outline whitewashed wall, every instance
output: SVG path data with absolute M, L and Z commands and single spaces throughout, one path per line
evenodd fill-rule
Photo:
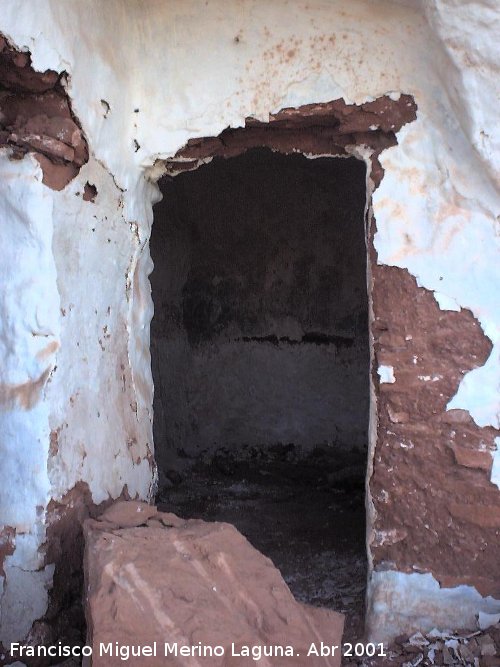
M 349 103 L 359 103 L 389 93 L 412 93 L 418 105 L 418 119 L 399 134 L 400 145 L 382 155 L 386 175 L 374 198 L 379 261 L 409 269 L 421 285 L 433 290 L 442 308 L 469 307 L 496 346 L 484 367 L 466 375 L 451 406 L 468 409 L 478 424 L 499 426 L 499 391 L 498 229 L 499 192 L 495 184 L 498 162 L 498 13 L 495 1 L 469 2 L 434 0 L 411 4 L 349 0 L 274 1 L 252 0 L 203 2 L 194 0 L 38 0 L 26 0 L 3 0 L 0 29 L 18 48 L 31 50 L 35 69 L 66 70 L 70 76 L 68 91 L 93 155 L 77 179 L 59 194 L 42 186 L 38 169 L 30 158 L 12 164 L 3 157 L 1 187 L 7 195 L 0 207 L 2 247 L 8 262 L 2 262 L 2 384 L 28 386 L 32 400 L 24 406 L 18 393 L 4 401 L 2 440 L 2 519 L 17 530 L 16 553 L 6 559 L 0 640 L 20 639 L 45 607 L 50 568 L 42 569 L 37 549 L 44 542 L 45 508 L 50 498 L 61 498 L 79 479 L 87 482 L 95 503 L 118 495 L 126 483 L 130 494 L 147 498 L 151 488 L 151 378 L 149 366 L 149 320 L 153 312 L 147 275 L 151 268 L 147 243 L 157 189 L 145 179 L 156 159 L 170 156 L 191 137 L 215 135 L 228 126 L 241 126 L 249 115 L 263 120 L 281 108 L 343 97 Z M 372 625 L 382 637 L 397 632 L 398 622 L 383 605 L 386 598 L 403 608 L 411 599 L 411 617 L 417 625 L 423 617 L 439 620 L 449 607 L 448 592 L 436 589 L 430 611 L 427 589 L 417 575 L 371 576 Z M 500 608 L 500 601 L 486 601 L 464 586 L 464 623 L 479 607 Z M 98 187 L 96 203 L 85 202 L 78 194 L 87 180 Z M 51 431 L 58 431 L 58 452 L 46 467 Z M 29 597 L 31 605 L 20 622 L 14 598 Z

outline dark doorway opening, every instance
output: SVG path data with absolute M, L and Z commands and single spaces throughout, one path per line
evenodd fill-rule
M 150 249 L 155 266 L 151 279 L 155 313 L 151 328 L 152 367 L 155 386 L 154 417 L 155 448 L 160 477 L 158 505 L 181 516 L 232 522 L 257 548 L 274 560 L 297 599 L 347 612 L 347 635 L 361 636 L 366 576 L 364 483 L 366 474 L 369 403 L 369 352 L 365 230 L 366 166 L 354 158 L 307 158 L 300 154 L 284 155 L 259 147 L 231 159 L 217 158 L 193 171 L 159 181 L 164 200 L 156 206 Z

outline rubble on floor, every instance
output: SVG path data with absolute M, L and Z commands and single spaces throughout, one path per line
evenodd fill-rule
M 332 657 L 322 657 L 311 652 L 311 645 L 341 645 L 344 615 L 297 602 L 271 560 L 260 553 L 230 524 L 181 519 L 172 513 L 163 513 L 144 503 L 125 501 L 114 504 L 96 520 L 88 519 L 85 523 L 85 600 L 88 629 L 87 643 L 94 647 L 92 667 L 122 665 L 124 661 L 120 646 L 155 646 L 158 655 L 129 656 L 130 664 L 186 666 L 199 664 L 200 655 L 207 666 L 243 667 L 257 664 L 253 646 L 265 655 L 260 664 L 276 667 L 308 666 L 340 667 L 340 650 Z M 99 656 L 99 646 L 111 646 L 105 656 Z M 165 659 L 165 643 L 170 645 Z M 181 654 L 182 649 L 195 652 Z M 221 647 L 214 656 L 214 647 Z M 209 652 L 198 653 L 207 647 Z
M 409 637 L 405 636 L 398 637 L 388 650 L 386 657 L 370 658 L 344 659 L 343 667 L 418 667 L 439 666 L 456 667 L 460 666 L 469 667 L 500 667 L 500 621 L 495 624 L 483 630 L 472 631 L 460 630 L 456 632 L 433 630 L 426 634 L 418 632 Z

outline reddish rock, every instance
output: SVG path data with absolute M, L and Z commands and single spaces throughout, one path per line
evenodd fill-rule
M 158 514 L 156 507 L 140 501 L 120 501 L 113 504 L 109 507 L 100 515 L 99 520 L 108 522 L 114 524 L 118 527 L 123 528 L 128 528 L 137 527 L 146 524 L 147 521 Z
M 184 524 L 184 520 L 178 517 L 172 513 L 163 512 L 158 515 L 160 520 L 162 524 L 168 527 L 178 527 Z
M 156 647 L 156 656 L 129 657 L 129 664 L 186 666 L 195 665 L 244 667 L 257 664 L 250 651 L 265 647 L 273 652 L 272 657 L 263 657 L 258 664 L 276 667 L 307 666 L 336 667 L 340 665 L 340 648 L 336 649 L 334 657 L 320 657 L 321 646 L 341 646 L 343 616 L 332 611 L 307 607 L 296 601 L 272 562 L 253 548 L 233 526 L 223 523 L 209 523 L 197 520 L 181 521 L 176 515 L 157 513 L 146 527 L 124 528 L 110 526 L 108 517 L 129 516 L 137 512 L 138 503 L 120 503 L 106 511 L 106 521 L 87 520 L 84 527 L 85 543 L 86 614 L 88 626 L 88 643 L 93 646 L 93 667 L 122 665 L 124 661 L 115 647 Z M 100 646 L 113 647 L 113 654 L 100 655 Z M 181 647 L 190 647 L 190 655 L 181 655 Z M 287 649 L 295 655 L 278 655 Z M 171 646 L 165 658 L 165 643 Z M 205 657 L 198 652 L 207 647 Z M 221 655 L 208 655 L 216 649 Z M 248 646 L 251 655 L 244 655 Z

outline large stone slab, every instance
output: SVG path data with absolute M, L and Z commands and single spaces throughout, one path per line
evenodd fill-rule
M 88 641 L 93 650 L 92 665 L 99 666 L 123 665 L 127 652 L 129 664 L 147 667 L 162 665 L 185 667 L 256 667 L 339 667 L 344 616 L 328 610 L 313 609 L 296 601 L 273 563 L 254 548 L 232 525 L 194 520 L 183 521 L 174 515 L 156 512 L 140 503 L 122 502 L 97 520 L 87 520 L 85 524 L 85 568 Z M 143 525 L 130 526 L 132 516 L 134 525 L 141 522 L 134 519 L 142 516 Z M 127 527 L 120 526 L 121 517 Z

